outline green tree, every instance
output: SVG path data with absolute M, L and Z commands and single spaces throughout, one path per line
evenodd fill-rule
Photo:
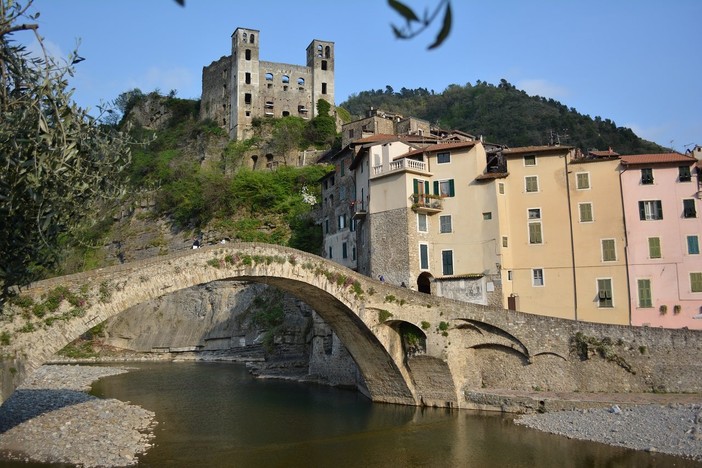
M 40 277 L 43 271 L 55 263 L 59 255 L 58 246 L 60 238 L 90 219 L 100 201 L 118 198 L 122 192 L 120 174 L 130 160 L 129 144 L 125 136 L 100 125 L 99 120 L 90 116 L 73 102 L 67 80 L 73 71 L 73 66 L 83 59 L 74 51 L 65 64 L 48 55 L 45 50 L 41 56 L 34 56 L 11 39 L 15 33 L 33 33 L 43 50 L 43 42 L 34 23 L 39 14 L 30 14 L 31 0 L 23 5 L 13 0 L 0 0 L 0 286 L 1 292 L 0 307 L 15 285 L 24 285 Z
M 305 131 L 305 138 L 319 147 L 333 145 L 336 134 L 336 126 L 335 119 L 329 115 L 331 107 L 329 103 L 323 99 L 319 99 L 317 103 L 317 114 L 314 118 L 310 120 Z

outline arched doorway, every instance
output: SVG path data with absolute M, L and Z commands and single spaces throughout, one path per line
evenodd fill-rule
M 434 277 L 428 272 L 423 272 L 418 276 L 417 281 L 417 290 L 427 294 L 431 294 L 431 281 Z

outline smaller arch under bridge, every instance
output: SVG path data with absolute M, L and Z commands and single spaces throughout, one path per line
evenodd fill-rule
M 374 401 L 402 404 L 466 407 L 465 392 L 494 389 L 617 392 L 647 391 L 702 392 L 702 333 L 694 331 L 656 329 L 585 323 L 523 313 L 441 298 L 375 281 L 328 260 L 297 250 L 269 244 L 228 243 L 38 282 L 24 292 L 0 325 L 2 361 L 0 366 L 3 402 L 27 376 L 62 348 L 94 326 L 135 305 L 187 288 L 215 281 L 232 280 L 266 283 L 292 294 L 312 306 L 331 327 L 349 351 L 364 378 L 369 396 Z M 57 309 L 36 315 L 23 297 L 32 297 L 36 306 L 58 290 L 63 300 Z M 418 345 L 409 350 L 403 330 L 410 328 Z

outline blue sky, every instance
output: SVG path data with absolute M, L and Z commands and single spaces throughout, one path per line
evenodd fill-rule
M 137 87 L 146 93 L 157 88 L 164 93 L 174 89 L 181 98 L 200 98 L 202 67 L 230 53 L 230 36 L 238 26 L 260 30 L 261 60 L 304 65 L 306 48 L 313 38 L 335 42 L 336 68 L 336 103 L 341 104 L 350 94 L 372 89 L 423 87 L 440 93 L 450 84 L 462 85 L 480 80 L 496 84 L 503 78 L 532 95 L 550 97 L 593 117 L 598 115 L 630 128 L 640 136 L 682 152 L 692 144 L 702 144 L 702 27 L 702 0 L 453 0 L 453 32 L 439 49 L 426 51 L 437 30 L 430 31 L 410 41 L 395 40 L 389 24 L 402 22 L 384 0 L 309 0 L 285 1 L 187 0 L 184 9 L 171 0 L 34 0 L 34 10 L 40 12 L 39 30 L 54 54 L 67 56 L 80 39 L 79 54 L 87 60 L 77 65 L 73 83 L 77 104 L 94 109 L 98 103 L 115 99 L 120 93 Z M 404 0 L 420 12 L 440 0 Z M 19 33 L 14 38 L 29 45 L 32 41 L 30 33 Z

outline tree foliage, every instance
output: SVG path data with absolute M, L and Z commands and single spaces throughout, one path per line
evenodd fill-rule
M 411 89 L 403 88 L 397 93 L 390 85 L 384 89 L 366 91 L 353 95 L 341 105 L 353 115 L 359 118 L 364 115 L 369 107 L 380 108 L 387 111 L 424 119 L 443 128 L 460 130 L 471 134 L 484 136 L 490 142 L 514 146 L 542 145 L 556 143 L 578 147 L 584 150 L 612 148 L 621 154 L 630 154 L 666 151 L 663 147 L 637 137 L 631 129 L 617 126 L 612 120 L 583 115 L 553 99 L 529 95 L 503 79 L 497 86 L 478 80 L 476 84 L 450 85 L 441 94 L 425 88 Z
M 130 151 L 125 137 L 106 128 L 73 102 L 67 80 L 72 74 L 74 65 L 83 59 L 74 51 L 65 63 L 44 53 L 34 57 L 22 46 L 13 41 L 13 35 L 20 32 L 34 33 L 39 44 L 43 47 L 42 39 L 37 33 L 37 25 L 22 23 L 26 19 L 33 21 L 39 16 L 28 14 L 31 1 L 24 5 L 11 0 L 0 0 L 0 260 L 0 284 L 5 298 L 13 285 L 23 285 L 35 279 L 57 260 L 59 238 L 90 218 L 100 201 L 118 197 L 122 192 L 119 175 L 130 161 Z

